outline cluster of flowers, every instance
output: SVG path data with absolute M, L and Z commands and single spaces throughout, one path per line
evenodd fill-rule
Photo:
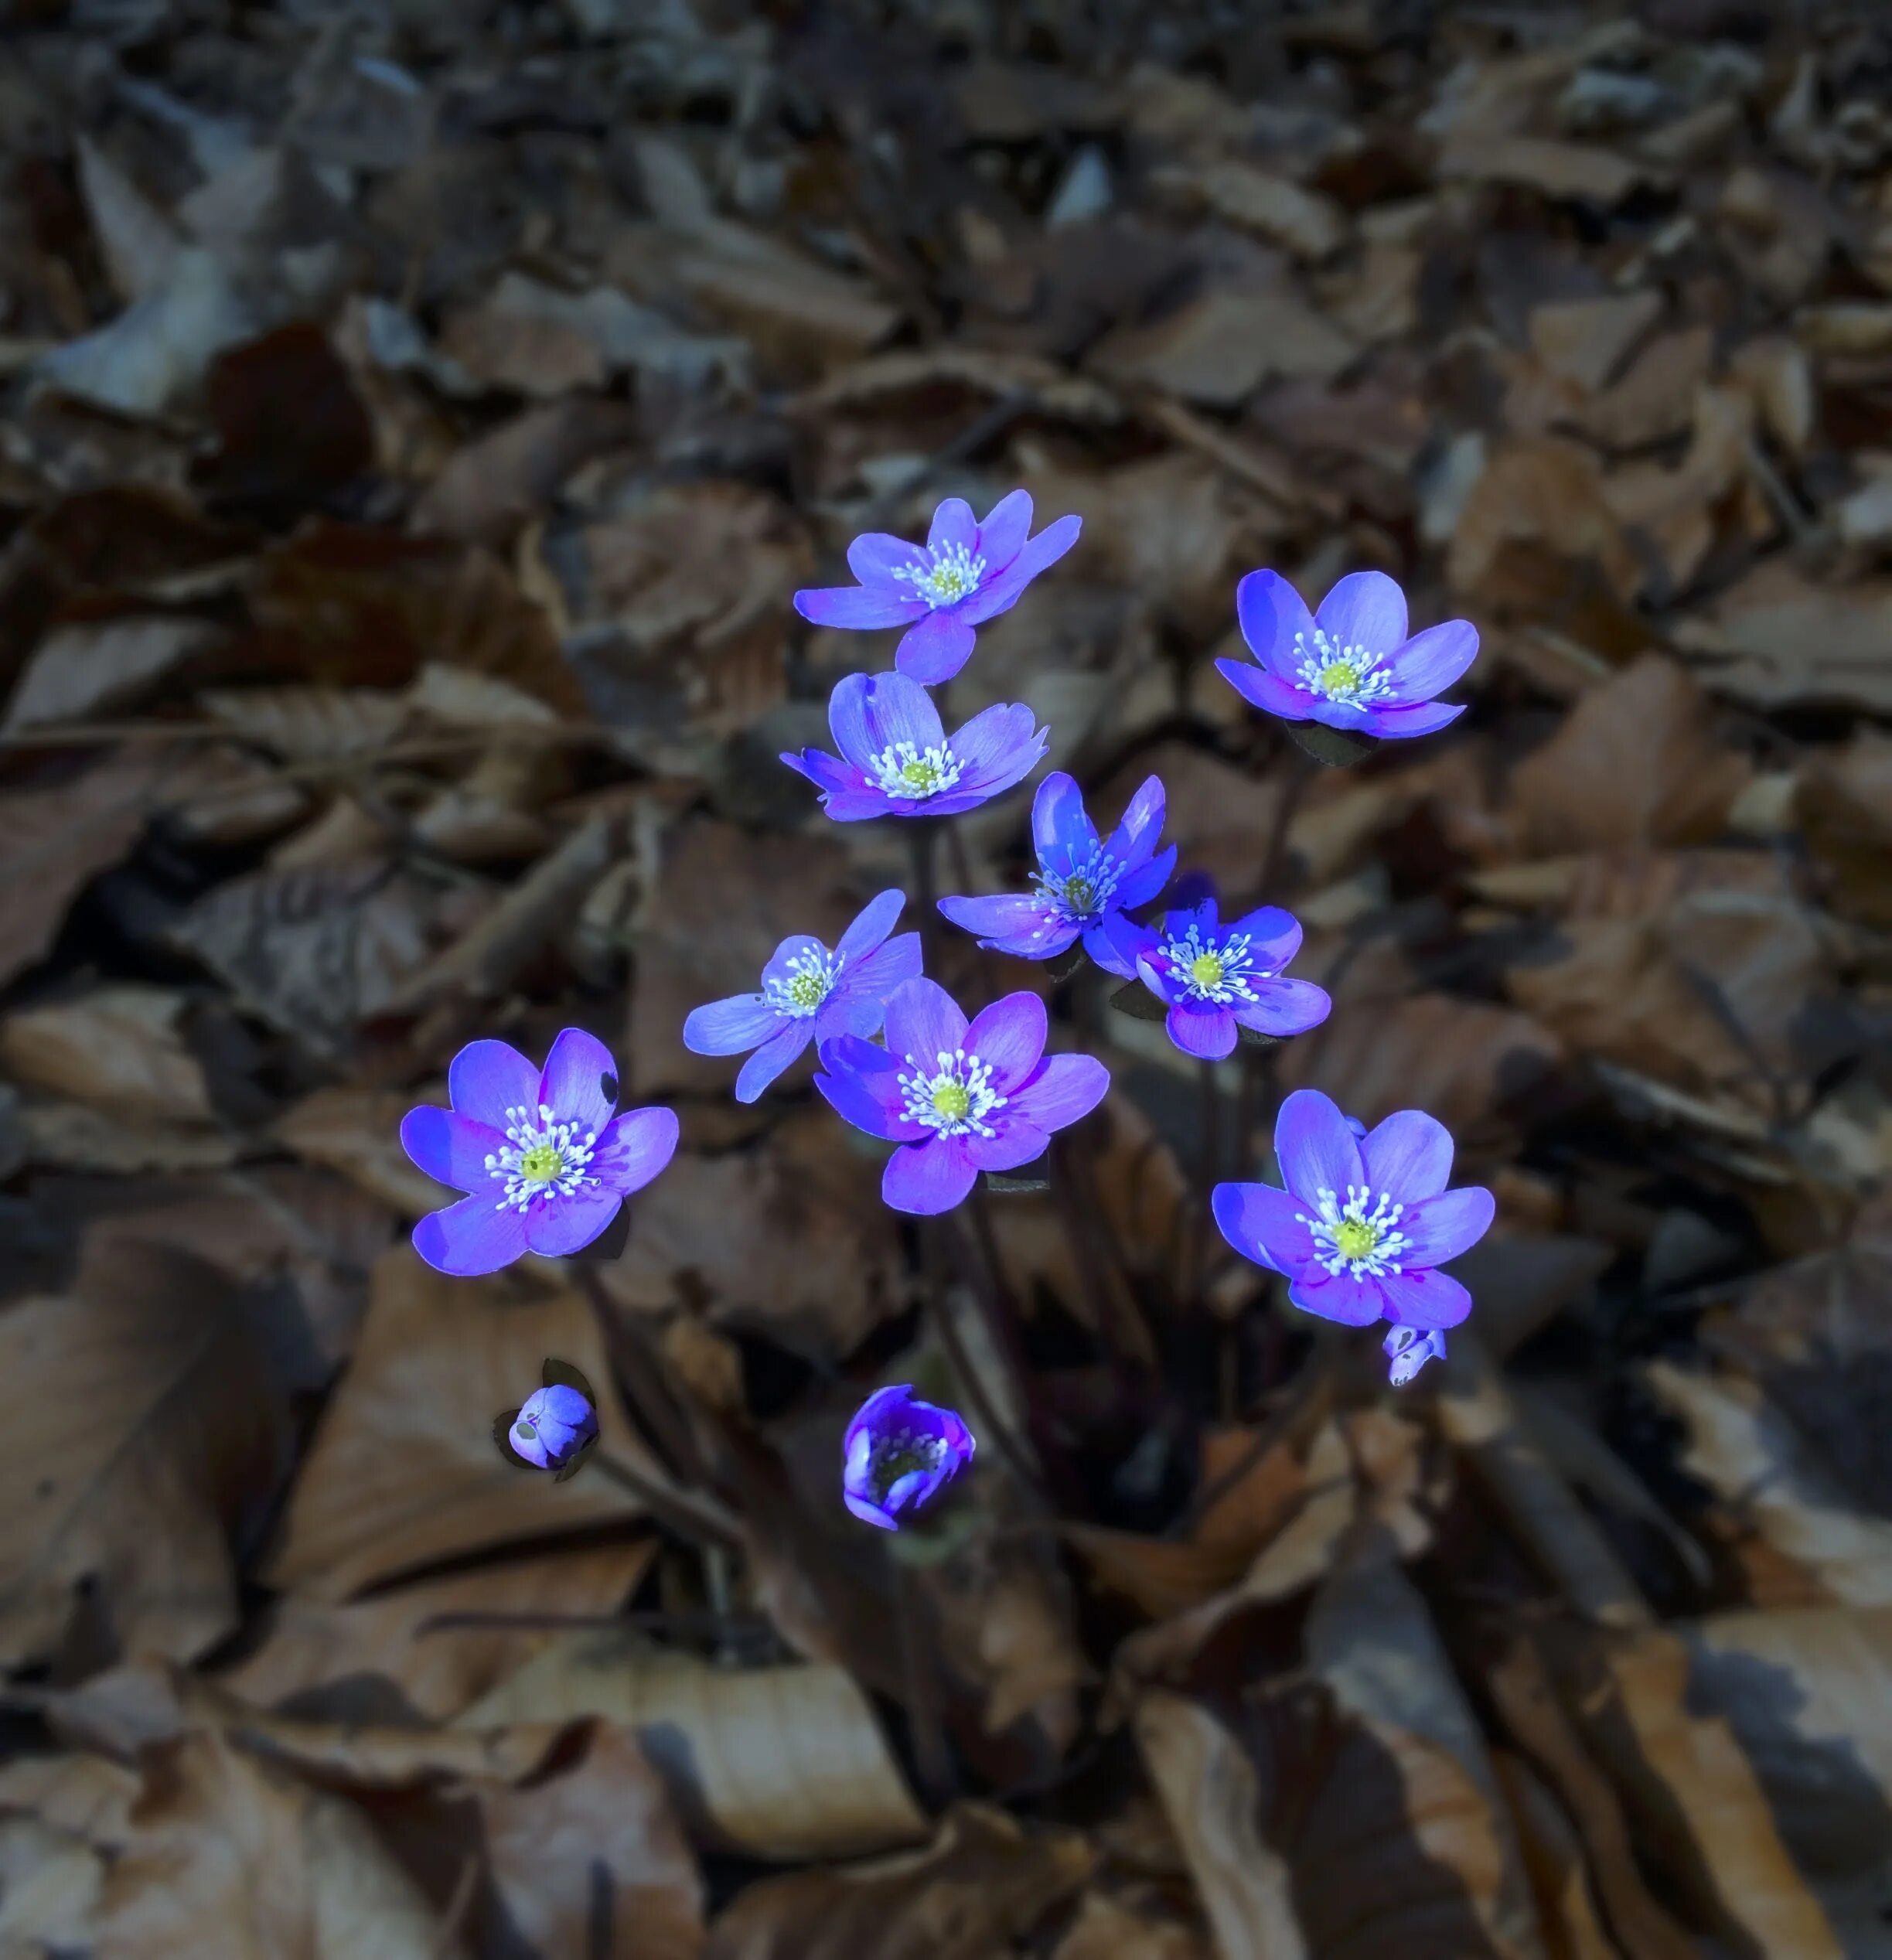
M 919 935 L 894 932 L 907 897 L 896 888 L 874 897 L 830 948 L 809 934 L 785 939 L 761 973 L 759 990 L 701 1006 L 685 1021 L 685 1045 L 704 1055 L 745 1055 L 734 1093 L 749 1103 L 813 1044 L 816 1089 L 846 1122 L 895 1147 L 882 1174 L 884 1201 L 905 1213 L 937 1215 L 963 1202 L 980 1175 L 1027 1164 L 1105 1096 L 1110 1074 L 1095 1057 L 1046 1053 L 1047 1013 L 1037 993 L 1013 992 L 970 1018 L 923 970 Z M 884 533 L 857 537 L 847 554 L 857 585 L 797 593 L 802 616 L 831 628 L 904 628 L 892 670 L 843 678 L 828 705 L 836 754 L 812 748 L 782 759 L 812 782 L 830 820 L 942 819 L 973 809 L 1019 783 L 1044 755 L 1048 736 L 1023 703 L 991 706 L 949 735 L 928 689 L 952 679 L 971 656 L 977 626 L 1004 611 L 1077 540 L 1080 520 L 1069 515 L 1031 536 L 1031 499 L 1015 490 L 979 522 L 961 499 L 940 503 L 923 547 Z M 1026 893 L 943 897 L 939 911 L 987 948 L 1031 960 L 1084 957 L 1150 996 L 1178 1048 L 1205 1061 L 1318 1026 L 1332 1004 L 1321 987 L 1285 974 L 1303 935 L 1289 912 L 1266 905 L 1223 922 L 1215 897 L 1179 886 L 1161 915 L 1140 919 L 1170 889 L 1177 849 L 1160 848 L 1165 790 L 1151 776 L 1106 837 L 1091 819 L 1076 781 L 1055 772 L 1040 785 L 1031 812 L 1037 868 Z M 1212 1194 L 1215 1222 L 1236 1251 L 1287 1277 L 1297 1307 L 1355 1327 L 1386 1321 L 1391 1379 L 1410 1382 L 1471 1309 L 1465 1288 L 1437 1269 L 1481 1237 L 1494 1212 L 1488 1191 L 1447 1188 L 1454 1146 L 1444 1126 L 1419 1110 L 1396 1112 L 1369 1132 L 1318 1092 L 1301 1090 L 1281 1104 L 1274 1140 L 1283 1185 L 1223 1183 Z M 484 1274 L 531 1253 L 568 1255 L 591 1243 L 675 1152 L 677 1118 L 662 1107 L 619 1112 L 614 1062 L 595 1038 L 564 1030 L 540 1071 L 503 1041 L 476 1041 L 451 1065 L 448 1109 L 418 1108 L 402 1123 L 402 1144 L 421 1170 L 467 1195 L 416 1226 L 416 1250 L 444 1273 Z M 1461 620 L 1408 636 L 1405 596 L 1384 574 L 1350 574 L 1311 613 L 1287 581 L 1265 570 L 1241 580 L 1236 616 L 1253 660 L 1217 663 L 1246 699 L 1294 724 L 1320 724 L 1345 746 L 1431 733 L 1464 711 L 1434 697 L 1471 663 L 1478 635 Z M 905 1386 L 880 1389 L 857 1413 L 844 1439 L 844 1497 L 856 1515 L 890 1529 L 922 1507 L 972 1458 L 974 1439 L 957 1414 L 915 1399 Z M 544 1387 L 495 1430 L 508 1459 L 569 1475 L 596 1441 L 595 1405 L 574 1370 L 550 1362 Z

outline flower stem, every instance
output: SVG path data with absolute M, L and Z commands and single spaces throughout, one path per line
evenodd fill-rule
M 609 1294 L 595 1269 L 580 1263 L 575 1268 L 578 1284 L 595 1314 L 617 1384 L 667 1468 L 677 1478 L 713 1491 L 716 1481 L 692 1430 L 686 1409 L 670 1388 L 663 1358 L 636 1317 L 623 1313 Z
M 936 1260 L 929 1260 L 929 1296 L 934 1324 L 951 1367 L 961 1382 L 984 1432 L 989 1435 L 1028 1497 L 1035 1500 L 1041 1496 L 1042 1472 L 1000 1413 L 962 1339 L 946 1297 L 943 1277 Z M 971 1270 L 973 1263 L 964 1240 L 947 1221 L 941 1220 L 940 1235 L 975 1298 L 980 1297 L 983 1290 Z
M 712 1548 L 738 1547 L 744 1542 L 740 1527 L 718 1505 L 713 1507 L 688 1493 L 664 1486 L 602 1448 L 594 1452 L 588 1466 L 635 1497 L 660 1521 L 682 1536 Z

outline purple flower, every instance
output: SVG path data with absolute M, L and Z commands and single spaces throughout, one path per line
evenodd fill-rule
M 1406 602 L 1398 582 L 1376 571 L 1352 574 L 1339 580 L 1312 616 L 1294 587 L 1272 570 L 1245 576 L 1237 588 L 1236 605 L 1240 630 L 1260 666 L 1230 658 L 1217 660 L 1218 669 L 1246 699 L 1260 708 L 1290 721 L 1321 722 L 1335 728 L 1383 738 L 1410 738 L 1443 728 L 1464 712 L 1464 706 L 1439 703 L 1433 697 L 1463 674 L 1477 654 L 1479 636 L 1467 620 L 1451 620 L 1408 638 Z
M 1357 1327 L 1383 1318 L 1433 1337 L 1464 1321 L 1472 1302 L 1464 1287 L 1437 1268 L 1474 1245 L 1490 1226 L 1495 1208 L 1491 1191 L 1476 1186 L 1447 1191 L 1454 1149 L 1449 1131 L 1420 1110 L 1398 1111 L 1358 1138 L 1328 1096 L 1302 1089 L 1286 1098 L 1277 1116 L 1274 1143 L 1285 1189 L 1263 1184 L 1222 1183 L 1213 1191 L 1213 1213 L 1225 1237 L 1243 1256 L 1289 1277 L 1290 1300 L 1306 1311 Z M 1387 1341 L 1395 1383 L 1410 1379 L 1444 1342 Z
M 885 533 L 866 533 L 855 538 L 847 554 L 858 586 L 799 590 L 793 601 L 801 616 L 819 625 L 868 629 L 903 625 L 908 628 L 895 652 L 899 672 L 929 686 L 949 680 L 963 668 L 975 644 L 974 627 L 1011 608 L 1034 578 L 1066 553 L 1077 540 L 1082 521 L 1076 514 L 1063 516 L 1028 540 L 1033 506 L 1028 493 L 1019 489 L 999 501 L 980 525 L 964 500 L 949 497 L 937 506 L 924 547 Z
M 909 1386 L 883 1387 L 868 1399 L 849 1423 L 844 1440 L 844 1500 L 851 1512 L 865 1522 L 889 1531 L 899 1529 L 902 1515 L 916 1513 L 971 1461 L 977 1448 L 974 1438 L 957 1413 L 915 1399 Z
M 1137 790 L 1109 840 L 1102 840 L 1086 811 L 1081 791 L 1073 777 L 1061 772 L 1048 775 L 1038 790 L 1032 812 L 1033 839 L 1039 863 L 1036 894 L 942 898 L 938 907 L 949 920 L 980 937 L 981 946 L 1025 958 L 1048 960 L 1064 952 L 1082 935 L 1086 952 L 1097 965 L 1128 979 L 1135 977 L 1133 956 L 1113 941 L 1113 931 L 1125 912 L 1151 901 L 1162 891 L 1174 865 L 1175 846 L 1153 855 L 1165 810 L 1164 790 L 1160 779 L 1151 775 Z
M 880 1031 L 888 995 L 900 983 L 921 973 L 921 941 L 915 932 L 887 939 L 906 901 L 898 888 L 881 892 L 855 918 L 832 952 L 810 935 L 785 938 L 762 973 L 762 992 L 732 997 L 694 1009 L 685 1020 L 683 1038 L 686 1047 L 696 1054 L 722 1055 L 753 1049 L 736 1079 L 737 1100 L 751 1103 L 810 1044 L 846 1033 L 866 1037 Z
M 1022 779 L 1045 752 L 1046 731 L 1034 729 L 1033 711 L 1023 704 L 996 704 L 977 714 L 948 741 L 934 703 L 919 683 L 898 672 L 845 677 L 832 691 L 828 718 L 840 757 L 813 748 L 780 758 L 817 785 L 828 816 L 843 823 L 885 816 L 931 816 L 950 815 L 975 807 Z
M 1219 922 L 1217 902 L 1210 897 L 1190 909 L 1169 912 L 1158 927 L 1144 929 L 1133 946 L 1137 975 L 1169 1007 L 1165 1024 L 1171 1040 L 1185 1052 L 1208 1060 L 1221 1059 L 1233 1052 L 1240 1026 L 1271 1038 L 1305 1032 L 1325 1020 L 1332 1006 L 1328 994 L 1311 982 L 1280 977 L 1302 942 L 1302 928 L 1292 915 L 1278 907 L 1262 907 L 1227 925 Z
M 821 1044 L 816 1086 L 844 1120 L 870 1134 L 899 1144 L 883 1174 L 882 1198 L 892 1208 L 921 1215 L 942 1213 L 963 1201 L 980 1171 L 1004 1171 L 1029 1162 L 1048 1148 L 1051 1133 L 1086 1115 L 1103 1098 L 1109 1072 L 1096 1058 L 1077 1055 L 1044 1055 L 1048 1019 L 1043 1001 L 1028 992 L 1014 993 L 984 1009 L 971 1024 L 941 987 L 922 977 L 905 982 L 887 1001 L 885 1048 L 849 1035 Z
M 1393 1387 L 1402 1387 L 1410 1382 L 1430 1358 L 1444 1358 L 1447 1352 L 1445 1332 L 1441 1329 L 1422 1330 L 1403 1325 L 1394 1325 L 1382 1346 L 1389 1361 L 1389 1379 Z
M 531 1395 L 513 1417 L 506 1438 L 513 1451 L 530 1464 L 542 1469 L 557 1471 L 598 1436 L 598 1427 L 593 1403 L 575 1387 L 554 1384 L 541 1388 Z
M 458 1053 L 448 1069 L 449 1110 L 428 1105 L 411 1110 L 401 1124 L 401 1140 L 410 1158 L 428 1176 L 468 1194 L 460 1202 L 421 1219 L 412 1234 L 415 1249 L 429 1264 L 448 1274 L 471 1277 L 500 1270 L 528 1250 L 548 1256 L 576 1253 L 608 1227 L 626 1198 L 648 1184 L 669 1163 L 678 1143 L 679 1123 L 672 1110 L 653 1106 L 614 1115 L 619 1081 L 610 1052 L 588 1033 L 568 1028 L 557 1037 L 542 1073 L 503 1041 L 474 1041 Z

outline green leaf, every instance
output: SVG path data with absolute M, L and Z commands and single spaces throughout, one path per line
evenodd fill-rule
M 1283 724 L 1288 735 L 1304 752 L 1324 765 L 1332 767 L 1348 766 L 1359 762 L 1372 753 L 1376 745 L 1372 739 L 1315 722 Z
M 1159 1021 L 1166 1020 L 1168 1011 L 1166 1004 L 1140 983 L 1133 981 L 1120 987 L 1110 996 L 1110 1004 L 1112 1007 L 1137 1018 Z

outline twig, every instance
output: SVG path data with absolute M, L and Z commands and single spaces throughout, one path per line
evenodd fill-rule
M 740 1526 L 718 1506 L 713 1509 L 689 1494 L 658 1484 L 615 1456 L 601 1450 L 595 1453 L 588 1466 L 640 1500 L 660 1522 L 668 1523 L 683 1536 L 706 1542 L 713 1548 L 739 1547 L 744 1542 Z
M 928 1295 L 934 1324 L 952 1368 L 960 1378 L 984 1432 L 989 1434 L 1028 1498 L 1041 1496 L 1042 1473 L 999 1411 L 963 1341 L 946 1297 L 943 1280 L 936 1260 L 929 1261 Z M 963 1270 L 967 1263 L 958 1236 L 943 1222 L 940 1236 L 956 1255 L 956 1262 Z M 968 1278 L 969 1289 L 977 1293 L 977 1286 Z
M 959 1795 L 958 1781 L 946 1731 L 932 1652 L 922 1636 L 922 1601 L 912 1569 L 895 1561 L 895 1600 L 906 1702 L 916 1767 L 923 1793 L 930 1804 L 943 1807 Z

